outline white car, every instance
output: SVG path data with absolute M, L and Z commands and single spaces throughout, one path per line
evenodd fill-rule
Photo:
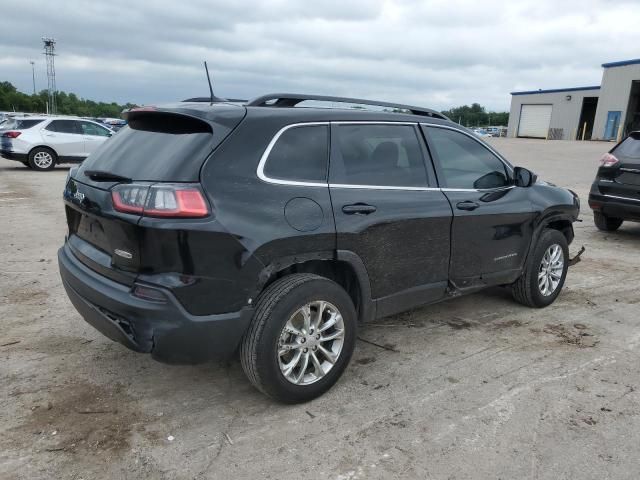
M 37 116 L 17 117 L 0 131 L 0 155 L 7 159 L 20 161 L 25 165 L 35 170 L 43 171 L 53 169 L 57 163 L 81 162 L 83 160 L 114 133 L 111 129 L 92 121 L 73 117 Z

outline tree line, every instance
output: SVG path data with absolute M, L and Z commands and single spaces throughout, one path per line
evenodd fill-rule
M 470 106 L 466 105 L 454 108 L 441 112 L 453 121 L 467 127 L 498 126 L 505 126 L 508 124 L 509 112 L 487 112 L 485 108 L 478 103 L 474 103 Z
M 56 94 L 57 114 L 82 116 L 87 117 L 101 117 L 120 118 L 123 110 L 129 108 L 135 107 L 136 105 L 129 103 L 122 105 L 113 102 L 109 103 L 92 101 L 87 99 L 80 98 L 75 94 L 61 91 Z M 14 85 L 7 81 L 4 81 L 0 83 L 0 111 L 12 111 L 28 113 L 45 113 L 48 96 L 47 90 L 43 90 L 35 94 L 28 94 L 18 91 Z
M 75 93 L 57 92 L 57 109 L 59 114 L 73 115 L 91 117 L 108 117 L 119 118 L 124 109 L 135 107 L 136 105 L 129 103 L 122 105 L 115 102 L 107 103 L 80 98 Z M 15 111 L 29 113 L 45 113 L 48 96 L 47 91 L 43 90 L 36 94 L 28 94 L 18 91 L 16 87 L 9 82 L 0 82 L 0 111 Z M 453 108 L 441 112 L 452 120 L 468 127 L 487 126 L 506 126 L 508 122 L 509 112 L 487 112 L 485 108 L 477 103 Z

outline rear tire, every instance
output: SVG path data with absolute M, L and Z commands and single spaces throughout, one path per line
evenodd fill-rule
M 48 148 L 44 147 L 37 147 L 32 150 L 29 154 L 29 165 L 33 170 L 40 171 L 45 171 L 52 170 L 55 166 L 57 162 L 57 157 L 56 153 L 52 150 Z
M 279 401 L 286 403 L 306 402 L 320 396 L 334 385 L 348 365 L 355 346 L 357 321 L 353 302 L 345 290 L 334 281 L 312 274 L 293 274 L 279 279 L 265 289 L 256 303 L 254 317 L 240 347 L 241 364 L 249 380 L 258 390 Z
M 546 229 L 542 233 L 533 251 L 528 259 L 521 277 L 511 285 L 512 296 L 518 303 L 534 308 L 543 308 L 553 303 L 559 294 L 565 282 L 569 262 L 568 245 L 566 238 L 562 233 L 556 230 Z
M 614 217 L 607 216 L 600 212 L 594 212 L 594 222 L 597 228 L 602 231 L 614 231 L 618 229 L 623 223 L 623 219 Z
M 21 161 L 22 164 L 26 167 L 31 168 L 31 167 L 28 161 Z

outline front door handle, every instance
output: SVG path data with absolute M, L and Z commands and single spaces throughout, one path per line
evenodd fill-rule
M 375 212 L 378 209 L 374 206 L 362 203 L 355 203 L 357 204 L 344 205 L 342 208 L 343 213 L 349 215 L 358 214 L 363 215 L 367 215 Z
M 456 207 L 460 210 L 472 211 L 473 210 L 477 209 L 480 205 L 475 202 L 471 201 L 464 201 L 457 203 Z

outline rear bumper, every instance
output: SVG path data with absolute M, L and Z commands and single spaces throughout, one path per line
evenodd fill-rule
M 591 192 L 589 196 L 589 205 L 593 211 L 601 212 L 607 216 L 629 220 L 640 221 L 640 201 L 626 197 L 607 195 Z
M 6 159 L 10 160 L 27 161 L 28 159 L 28 154 L 15 152 L 14 151 L 4 150 L 0 149 L 0 156 L 1 156 Z
M 167 299 L 166 303 L 147 301 L 132 295 L 129 287 L 113 281 L 89 269 L 77 260 L 66 244 L 58 252 L 59 267 L 64 287 L 72 303 L 85 320 L 104 335 L 134 351 L 148 353 L 156 360 L 167 363 L 187 364 L 200 363 L 215 359 L 226 359 L 234 354 L 252 318 L 253 309 L 246 307 L 237 312 L 216 315 L 196 316 L 188 313 L 168 290 L 163 290 Z

